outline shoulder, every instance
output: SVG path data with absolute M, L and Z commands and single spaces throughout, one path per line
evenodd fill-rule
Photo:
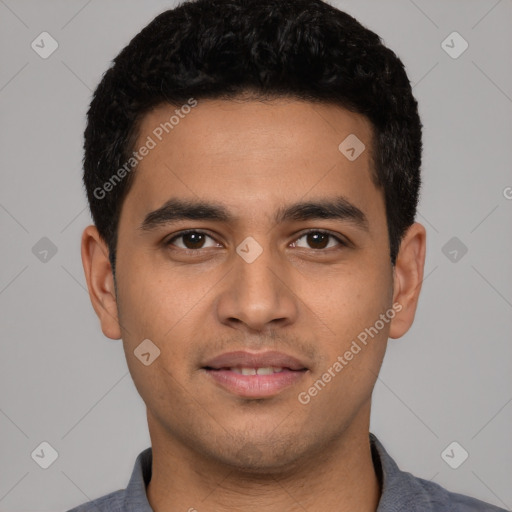
M 506 512 L 505 509 L 498 507 L 469 496 L 449 491 L 443 487 L 436 483 L 412 476 L 423 492 L 421 493 L 426 501 L 430 502 L 431 510 L 438 512 Z
M 67 511 L 68 512 L 123 512 L 123 507 L 125 495 L 125 490 L 118 490 L 97 499 L 87 502 Z
M 506 512 L 505 509 L 491 505 L 472 497 L 457 493 L 451 492 L 438 484 L 415 476 L 409 472 L 402 471 L 385 449 L 376 436 L 370 433 L 370 441 L 374 465 L 382 485 L 382 492 L 377 512 Z
M 152 448 L 150 447 L 141 452 L 137 456 L 128 485 L 125 489 L 121 489 L 91 501 L 84 503 L 66 512 L 126 512 L 127 509 L 143 512 L 152 512 L 150 506 L 147 500 L 146 491 L 146 487 L 151 478 L 152 462 Z

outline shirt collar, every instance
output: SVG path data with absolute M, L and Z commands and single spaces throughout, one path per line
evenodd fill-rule
M 376 512 L 434 512 L 432 500 L 430 495 L 418 479 L 410 473 L 401 471 L 395 462 L 374 434 L 370 433 L 370 441 L 373 461 L 376 472 L 381 484 L 381 497 Z
M 140 453 L 136 459 L 133 471 L 128 485 L 126 489 L 124 500 L 124 509 L 128 512 L 154 512 L 148 501 L 146 493 L 146 487 L 151 479 L 152 471 L 152 448 L 150 447 Z
M 434 510 L 430 497 L 418 480 L 411 474 L 400 470 L 397 465 L 374 434 L 369 433 L 372 457 L 375 469 L 381 485 L 381 498 L 376 512 L 430 512 Z M 140 453 L 137 457 L 129 483 L 126 489 L 124 506 L 127 512 L 153 512 L 146 495 L 146 488 L 151 478 L 152 470 L 152 448 L 150 447 Z

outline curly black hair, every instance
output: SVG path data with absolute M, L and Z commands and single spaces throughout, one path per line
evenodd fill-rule
M 135 36 L 113 61 L 94 93 L 87 116 L 84 145 L 84 183 L 94 223 L 109 249 L 109 258 L 114 274 L 118 222 L 123 201 L 132 184 L 135 172 L 122 172 L 126 177 L 108 188 L 104 186 L 132 157 L 141 120 L 150 109 L 165 103 L 177 106 L 190 103 L 190 99 L 231 99 L 243 97 L 258 99 L 285 97 L 337 105 L 365 116 L 371 122 L 373 134 L 371 148 L 375 184 L 384 191 L 391 263 L 395 264 L 401 240 L 407 228 L 414 222 L 419 194 L 422 144 L 421 137 L 422 127 L 415 98 L 402 62 L 393 51 L 384 46 L 379 36 L 363 26 L 351 16 L 320 0 L 192 0 L 160 14 Z

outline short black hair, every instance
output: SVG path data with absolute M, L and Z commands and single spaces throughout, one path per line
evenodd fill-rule
M 87 116 L 84 145 L 84 182 L 94 223 L 109 249 L 109 256 L 114 274 L 118 223 L 122 205 L 135 176 L 126 165 L 132 159 L 141 120 L 152 109 L 163 104 L 179 106 L 202 99 L 234 99 L 244 96 L 253 99 L 291 98 L 338 105 L 367 117 L 372 126 L 371 152 L 374 183 L 384 191 L 391 263 L 395 264 L 401 240 L 407 228 L 414 222 L 419 194 L 422 144 L 421 137 L 422 127 L 415 98 L 403 64 L 393 51 L 386 47 L 379 36 L 363 26 L 351 16 L 320 0 L 192 0 L 160 14 L 135 36 L 113 61 L 94 93 Z

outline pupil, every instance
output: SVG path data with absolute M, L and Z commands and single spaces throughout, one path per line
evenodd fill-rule
M 183 234 L 183 238 L 185 246 L 190 249 L 196 249 L 201 247 L 203 242 L 204 242 L 204 235 L 200 233 L 189 233 L 184 235 Z
M 320 248 L 318 249 L 324 248 L 327 246 L 328 240 L 328 235 L 323 233 L 311 233 L 313 234 L 308 234 L 308 244 L 314 248 Z M 323 242 L 319 241 L 323 236 Z M 315 245 L 315 244 L 319 245 L 317 244 L 320 243 L 320 247 L 316 246 Z

